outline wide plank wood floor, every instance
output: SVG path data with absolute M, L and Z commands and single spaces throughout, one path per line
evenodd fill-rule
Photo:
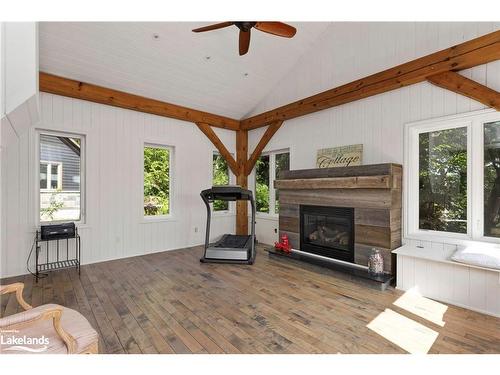
M 3 280 L 2 284 L 17 281 L 25 282 L 25 299 L 34 306 L 49 303 L 57 303 L 80 311 L 100 334 L 100 353 L 407 353 L 404 349 L 366 327 L 387 308 L 436 332 L 437 336 L 429 353 L 500 353 L 500 319 L 449 305 L 443 319 L 446 324 L 442 327 L 393 304 L 404 293 L 392 289 L 384 292 L 371 289 L 330 272 L 320 272 L 310 267 L 302 268 L 300 264 L 271 258 L 260 248 L 256 262 L 253 266 L 213 264 L 200 264 L 201 246 L 188 249 L 159 253 L 83 266 L 80 278 L 74 270 L 64 270 L 52 273 L 36 285 L 29 275 Z M 20 310 L 13 294 L 1 298 L 1 316 L 10 315 Z M 403 326 L 400 334 L 406 334 Z

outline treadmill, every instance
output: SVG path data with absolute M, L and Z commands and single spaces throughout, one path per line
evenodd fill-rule
M 256 210 L 252 192 L 235 185 L 225 185 L 223 186 L 214 186 L 209 189 L 203 190 L 200 194 L 207 208 L 207 221 L 204 256 L 199 261 L 205 263 L 223 263 L 246 264 L 253 264 L 256 256 L 255 245 L 255 222 Z M 224 234 L 217 242 L 209 244 L 210 235 L 211 213 L 210 203 L 216 200 L 231 201 L 250 201 L 252 213 L 251 228 L 251 235 L 240 235 Z

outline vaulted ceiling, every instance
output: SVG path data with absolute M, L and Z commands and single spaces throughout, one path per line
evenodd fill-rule
M 250 51 L 246 56 L 238 56 L 238 29 L 234 26 L 220 30 L 198 34 L 190 32 L 194 28 L 206 25 L 211 22 L 195 23 L 173 22 L 158 23 L 152 22 L 71 22 L 67 23 L 43 22 L 39 25 L 40 43 L 40 70 L 45 72 L 210 112 L 238 119 L 242 118 L 254 108 L 286 74 L 328 27 L 331 23 L 321 22 L 312 23 L 288 22 L 297 28 L 297 35 L 290 40 L 253 30 Z

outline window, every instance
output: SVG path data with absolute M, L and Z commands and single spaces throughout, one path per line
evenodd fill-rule
M 407 125 L 406 136 L 406 160 L 407 168 L 405 194 L 407 212 L 405 229 L 409 237 L 422 235 L 426 238 L 443 237 L 470 240 L 496 241 L 500 236 L 500 116 L 497 112 L 481 111 L 467 114 Z
M 256 211 L 262 213 L 275 214 L 279 214 L 279 198 L 278 191 L 274 189 L 274 180 L 279 177 L 279 173 L 282 171 L 289 170 L 289 151 L 278 151 L 261 155 L 256 163 L 256 184 L 255 188 L 256 194 Z
M 218 153 L 214 153 L 212 161 L 213 169 L 213 180 L 212 182 L 213 186 L 222 185 L 229 185 L 230 181 L 230 177 L 228 165 L 225 159 Z M 213 211 L 229 211 L 229 201 L 215 200 L 213 203 Z
M 256 198 L 256 211 L 263 213 L 269 213 L 269 202 L 270 198 L 269 194 L 270 180 L 270 155 L 261 155 L 258 159 L 256 163 L 256 183 L 255 192 Z
M 484 123 L 484 135 L 483 139 L 484 155 L 483 161 L 484 169 L 484 236 L 500 238 L 500 121 Z
M 40 189 L 47 191 L 62 190 L 62 163 L 40 161 Z
M 39 153 L 38 157 L 39 173 L 39 222 L 71 221 L 78 221 L 82 220 L 82 175 L 83 171 L 82 167 L 83 155 L 83 136 L 79 136 L 53 133 L 39 133 Z
M 288 171 L 290 168 L 289 152 L 283 152 L 285 153 L 280 153 L 275 155 L 275 177 L 277 180 L 280 176 L 281 171 Z M 279 213 L 279 191 L 275 189 L 275 213 Z
M 467 126 L 419 133 L 419 229 L 459 233 L 467 233 Z
M 165 216 L 170 214 L 170 206 L 171 178 L 170 173 L 171 149 L 165 146 L 149 145 L 144 145 L 144 183 L 143 202 L 144 216 L 148 217 L 161 216 Z

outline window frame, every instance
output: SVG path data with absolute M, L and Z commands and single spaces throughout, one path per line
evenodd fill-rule
M 491 109 L 486 109 L 410 123 L 405 125 L 404 138 L 404 159 L 405 171 L 403 191 L 404 234 L 406 238 L 411 239 L 442 242 L 464 245 L 474 242 L 500 243 L 500 238 L 484 236 L 484 144 L 484 124 L 491 122 L 500 121 L 500 113 Z M 419 229 L 419 147 L 418 140 L 419 134 L 434 131 L 456 128 L 467 127 L 467 234 Z
M 269 176 L 269 212 L 262 212 L 256 211 L 256 217 L 273 218 L 279 218 L 279 212 L 276 212 L 276 190 L 274 186 L 274 182 L 276 179 L 276 155 L 278 154 L 289 153 L 289 158 L 291 154 L 290 148 L 284 148 L 270 151 L 262 152 L 259 158 L 263 156 L 269 156 L 269 169 L 270 167 Z M 257 181 L 256 170 L 254 166 L 254 184 L 253 188 L 254 194 L 254 199 L 256 196 L 256 187 Z M 290 160 L 290 170 L 291 168 L 291 158 Z
M 175 147 L 171 145 L 155 142 L 151 142 L 146 140 L 142 142 L 141 155 L 141 181 L 140 213 L 143 223 L 167 221 L 171 221 L 175 220 L 174 211 L 174 183 L 173 178 L 175 175 L 174 169 Z M 146 216 L 144 213 L 144 150 L 146 147 L 167 149 L 169 152 L 169 213 L 165 215 L 154 215 Z
M 211 208 L 213 216 L 219 216 L 234 215 L 235 211 L 236 203 L 229 201 L 228 210 L 222 210 L 216 211 L 213 207 L 213 203 L 211 203 Z M 221 154 L 218 150 L 213 150 L 211 154 L 210 163 L 210 186 L 213 186 L 213 180 L 214 176 L 213 169 L 213 158 L 216 154 L 221 156 Z M 228 168 L 229 180 L 228 185 L 234 185 L 236 182 L 236 178 L 228 164 Z M 234 157 L 233 153 L 230 155 Z
M 34 180 L 35 192 L 36 195 L 34 201 L 36 205 L 36 217 L 35 222 L 37 226 L 47 224 L 56 224 L 70 221 L 78 225 L 82 225 L 86 223 L 86 141 L 87 135 L 83 133 L 79 133 L 62 131 L 58 131 L 42 129 L 35 129 L 35 166 L 34 170 L 36 176 Z M 80 216 L 79 220 L 62 220 L 42 221 L 40 217 L 40 192 L 47 192 L 58 191 L 51 189 L 41 189 L 40 184 L 40 164 L 44 163 L 48 165 L 53 164 L 43 160 L 40 160 L 40 147 L 41 135 L 57 137 L 76 138 L 80 138 Z M 61 188 L 62 186 L 62 163 L 58 163 L 61 171 L 60 175 L 61 179 Z M 47 184 L 48 182 L 49 171 L 47 171 Z

